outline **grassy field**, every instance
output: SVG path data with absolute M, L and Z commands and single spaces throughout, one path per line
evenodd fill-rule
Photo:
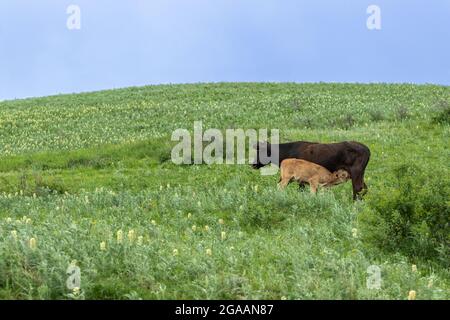
M 230 83 L 224 84 L 171 85 L 132 88 L 82 94 L 0 102 L 0 299 L 382 299 L 407 299 L 410 291 L 416 291 L 416 299 L 449 299 L 450 137 L 449 123 L 450 87 L 429 85 L 283 84 Z M 279 128 L 282 141 L 308 140 L 325 142 L 356 140 L 370 147 L 372 155 L 365 175 L 369 191 L 364 201 L 352 202 L 350 183 L 312 195 L 292 185 L 284 191 L 276 190 L 277 176 L 263 176 L 247 165 L 174 165 L 170 160 L 172 130 L 179 128 L 193 129 L 193 122 L 202 119 L 204 128 Z M 81 290 L 70 291 L 66 286 L 67 269 L 71 263 L 81 269 Z M 371 277 L 371 265 L 381 270 L 381 287 L 376 289 L 366 286 Z

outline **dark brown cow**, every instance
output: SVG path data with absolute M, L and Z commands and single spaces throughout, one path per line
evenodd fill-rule
M 300 141 L 295 142 L 279 144 L 279 155 L 278 159 L 271 159 L 271 161 L 260 161 L 260 156 L 262 159 L 266 155 L 271 157 L 271 149 L 276 145 L 272 145 L 267 142 L 260 142 L 255 145 L 257 152 L 257 156 L 253 163 L 253 168 L 258 169 L 270 163 L 273 163 L 278 166 L 284 159 L 291 158 L 303 159 L 320 165 L 332 172 L 342 169 L 347 171 L 350 175 L 352 181 L 353 191 L 353 199 L 357 199 L 358 195 L 364 194 L 367 189 L 364 179 L 365 169 L 370 158 L 370 151 L 368 147 L 358 142 L 350 141 L 335 143 L 319 143 L 313 142 Z

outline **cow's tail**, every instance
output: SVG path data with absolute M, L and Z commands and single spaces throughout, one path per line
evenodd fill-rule
M 366 151 L 365 157 L 363 158 L 365 158 L 363 164 L 363 169 L 365 170 L 367 166 L 370 159 L 371 153 L 369 148 L 367 147 L 365 147 Z

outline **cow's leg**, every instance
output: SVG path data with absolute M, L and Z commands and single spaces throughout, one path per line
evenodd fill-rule
M 363 174 L 361 170 L 357 168 L 351 168 L 350 171 L 352 183 L 353 191 L 353 200 L 361 199 L 361 195 L 360 194 L 364 187 L 366 186 L 363 180 Z
M 364 173 L 370 158 L 370 151 L 366 150 L 369 151 L 363 155 L 359 160 L 359 161 L 355 163 L 349 172 L 351 174 L 353 189 L 353 198 L 355 201 L 358 197 L 360 199 L 366 194 L 368 189 L 366 184 L 364 181 Z
M 367 194 L 368 188 L 365 182 L 363 180 L 363 188 L 361 192 L 360 193 L 361 196 L 365 196 L 363 195 Z

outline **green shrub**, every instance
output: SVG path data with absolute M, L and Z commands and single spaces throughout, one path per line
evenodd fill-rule
M 395 185 L 379 191 L 375 191 L 367 198 L 368 202 L 367 208 L 361 215 L 359 220 L 365 240 L 389 251 L 401 251 L 414 259 L 430 259 L 448 266 L 449 244 L 450 232 L 449 228 L 450 210 L 449 202 L 450 196 L 450 190 L 448 178 L 442 175 L 428 174 L 416 166 L 412 165 L 401 165 L 395 169 Z
M 330 126 L 336 128 L 347 130 L 351 129 L 355 124 L 356 122 L 355 118 L 349 113 L 346 114 L 336 119 L 331 119 L 329 122 Z
M 433 121 L 434 123 L 445 124 L 449 124 L 450 122 L 450 103 L 444 100 L 443 100 L 439 102 L 437 106 L 437 110 L 434 116 L 433 117 Z
M 398 120 L 402 121 L 407 119 L 410 115 L 410 113 L 409 108 L 403 105 L 398 108 L 397 108 L 396 112 L 396 116 Z
M 370 110 L 369 113 L 370 118 L 372 122 L 377 122 L 385 120 L 385 116 L 383 112 L 380 110 Z

